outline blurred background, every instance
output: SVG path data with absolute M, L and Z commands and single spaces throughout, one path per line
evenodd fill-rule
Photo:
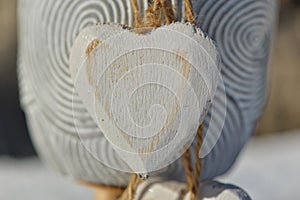
M 34 152 L 28 135 L 23 112 L 20 109 L 18 97 L 18 87 L 16 70 L 17 48 L 17 38 L 16 15 L 16 0 L 0 0 L 0 154 L 9 154 L 13 156 L 25 156 L 33 154 Z
M 300 199 L 300 184 L 295 180 L 300 178 L 300 131 L 300 41 L 300 0 L 281 0 L 280 18 L 271 62 L 269 100 L 264 114 L 258 126 L 255 137 L 245 149 L 237 163 L 231 172 L 220 180 L 233 183 L 243 187 L 256 199 Z M 41 199 L 45 199 L 45 195 L 49 195 L 49 199 L 90 199 L 92 192 L 69 181 L 54 175 L 43 167 L 37 158 L 27 156 L 34 156 L 35 152 L 30 140 L 27 130 L 24 115 L 19 106 L 17 78 L 16 72 L 17 48 L 16 5 L 16 0 L 0 0 L 0 199 Z M 27 184 L 23 193 L 15 194 L 16 187 L 24 188 Z M 282 189 L 274 194 L 275 184 Z M 11 157 L 19 158 L 23 156 L 23 159 L 16 160 Z M 38 188 L 32 193 L 32 187 Z M 45 183 L 47 187 L 41 187 Z M 11 179 L 16 176 L 16 180 Z M 266 195 L 267 190 L 270 194 Z

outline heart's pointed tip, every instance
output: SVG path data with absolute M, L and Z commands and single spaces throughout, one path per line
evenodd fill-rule
M 144 181 L 149 179 L 150 175 L 147 173 L 140 173 L 139 175 L 142 180 Z

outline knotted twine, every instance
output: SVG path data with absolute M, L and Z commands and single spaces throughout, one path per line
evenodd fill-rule
M 167 25 L 172 23 L 176 21 L 176 18 L 171 0 L 153 0 L 145 12 L 145 17 L 142 18 L 137 0 L 130 0 L 133 8 L 135 24 L 135 28 L 156 28 L 162 25 Z M 188 147 L 183 156 L 183 160 L 185 168 L 186 174 L 186 178 L 187 184 L 186 193 L 190 192 L 190 200 L 196 200 L 199 196 L 199 192 L 200 180 L 202 169 L 202 162 L 199 156 L 200 151 L 203 143 L 203 124 L 201 124 L 198 129 L 196 137 L 195 167 L 192 166 L 191 149 Z M 133 200 L 138 186 L 142 181 L 142 180 L 137 174 L 133 174 L 129 183 L 126 189 L 118 200 Z M 196 23 L 196 21 L 191 0 L 184 0 L 186 19 L 189 23 L 194 24 Z

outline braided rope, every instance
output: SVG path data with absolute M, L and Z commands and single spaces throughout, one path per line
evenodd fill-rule
M 152 27 L 156 28 L 164 24 L 170 24 L 176 20 L 176 18 L 172 4 L 171 0 L 153 0 L 149 7 L 145 12 L 145 18 L 141 19 L 139 7 L 137 0 L 131 0 L 132 5 L 134 13 L 135 25 L 136 28 Z M 191 200 L 195 200 L 197 198 L 199 191 L 199 180 L 201 175 L 202 169 L 202 162 L 200 158 L 199 160 L 198 153 L 200 152 L 203 141 L 203 125 L 200 126 L 197 132 L 197 143 L 195 157 L 196 155 L 195 171 L 193 168 L 191 158 L 191 152 L 188 147 L 186 151 L 183 156 L 184 165 L 186 170 L 187 187 L 186 191 L 191 193 Z M 119 199 L 120 200 L 134 200 L 134 195 L 138 186 L 142 181 L 140 177 L 136 174 L 133 174 L 128 186 Z M 195 17 L 191 0 L 184 0 L 185 9 L 187 21 L 192 24 L 196 23 Z
M 140 177 L 136 174 L 132 174 L 131 180 L 130 181 L 126 189 L 118 200 L 133 200 L 134 198 L 134 197 L 137 187 L 141 182 L 142 181 Z
M 196 143 L 195 162 L 195 168 L 194 170 L 192 166 L 191 155 L 190 149 L 187 149 L 183 156 L 184 164 L 186 172 L 187 190 L 187 192 L 190 192 L 190 200 L 196 200 L 199 195 L 200 181 L 201 174 L 202 170 L 202 162 L 200 158 L 199 159 L 199 155 L 203 142 L 203 128 L 204 128 L 203 124 L 201 124 L 198 129 L 196 138 L 197 144 Z
M 170 24 L 176 20 L 175 12 L 174 11 L 171 0 L 152 0 L 149 7 L 146 11 L 146 16 L 143 20 L 140 15 L 139 5 L 137 0 L 131 0 L 132 7 L 133 7 L 135 23 L 135 27 L 138 28 L 149 27 L 153 27 L 155 28 L 160 26 L 163 24 Z M 187 21 L 193 24 L 197 23 L 196 22 L 192 4 L 191 0 L 184 0 Z
M 139 8 L 137 0 L 131 0 L 131 3 L 132 5 L 135 18 L 135 26 L 137 27 L 141 27 L 142 25 L 142 20 L 141 20 Z
M 187 19 L 190 23 L 194 24 L 196 23 L 196 19 L 195 17 L 193 8 L 191 0 L 186 0 L 184 1 L 186 14 Z

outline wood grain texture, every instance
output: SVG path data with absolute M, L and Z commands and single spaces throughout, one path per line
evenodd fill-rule
M 142 34 L 134 29 L 129 29 L 117 24 L 102 24 L 84 29 L 77 38 L 72 49 L 70 59 L 70 68 L 75 87 L 90 115 L 98 125 L 107 140 L 111 142 L 112 146 L 124 161 L 129 165 L 131 169 L 120 168 L 109 163 L 104 163 L 122 171 L 148 173 L 159 170 L 178 159 L 182 154 L 187 145 L 192 143 L 199 126 L 202 122 L 213 99 L 220 78 L 218 65 L 219 59 L 216 48 L 212 41 L 192 25 L 188 23 L 173 23 L 173 24 L 148 31 Z M 91 152 L 95 155 L 99 153 Z
M 81 180 L 109 185 L 126 185 L 131 175 L 114 170 L 95 160 L 83 146 L 80 140 L 75 127 L 80 130 L 80 138 L 109 162 L 114 162 L 119 166 L 128 166 L 118 159 L 115 152 L 102 133 L 86 109 L 78 95 L 73 95 L 74 87 L 69 68 L 70 51 L 75 39 L 84 27 L 100 22 L 112 22 L 126 24 L 132 24 L 133 16 L 129 0 L 19 0 L 19 82 L 23 108 L 25 109 L 33 140 L 43 160 L 50 166 L 60 172 Z M 221 127 L 222 133 L 216 145 L 204 160 L 204 169 L 202 179 L 212 178 L 223 173 L 229 169 L 241 149 L 252 133 L 257 120 L 260 115 L 266 99 L 267 66 L 277 9 L 276 0 L 193 0 L 199 26 L 212 38 L 216 41 L 222 59 L 221 68 L 226 91 L 226 104 L 220 87 L 212 104 L 216 109 L 212 116 L 210 111 L 205 121 L 206 130 L 209 124 L 212 133 Z M 181 159 L 160 172 L 160 176 L 184 181 L 184 171 Z M 181 20 L 183 7 L 181 0 L 172 1 L 177 8 L 177 17 Z M 214 143 L 215 134 L 208 134 L 206 143 Z M 226 115 L 224 126 L 218 119 L 225 111 Z M 146 1 L 141 1 L 142 10 L 147 6 Z

